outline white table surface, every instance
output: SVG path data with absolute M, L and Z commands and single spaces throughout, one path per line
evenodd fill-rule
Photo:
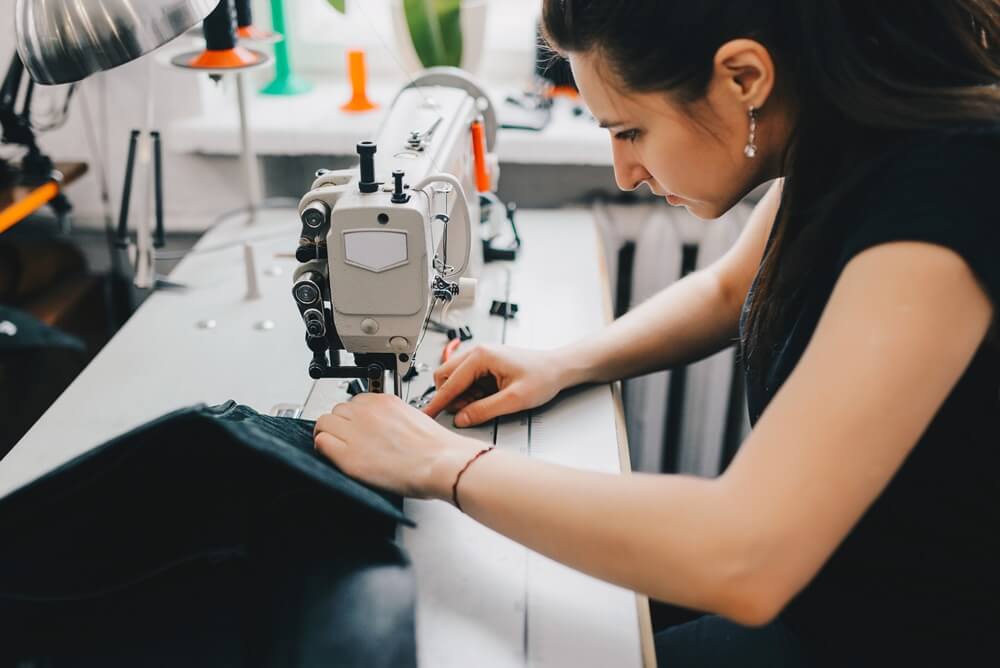
M 299 223 L 293 210 L 264 212 L 252 228 L 235 220 L 211 230 L 170 276 L 189 288 L 182 292 L 158 292 L 150 298 L 0 463 L 0 497 L 88 449 L 168 411 L 199 402 L 213 404 L 232 399 L 268 414 L 280 404 L 304 404 L 306 417 L 314 417 L 344 396 L 339 381 L 312 381 L 305 372 L 311 355 L 303 343 L 303 326 L 290 293 Z M 654 666 L 646 598 L 579 573 L 508 540 L 441 502 L 406 500 L 404 511 L 419 524 L 417 529 L 401 529 L 399 538 L 410 554 L 416 572 L 418 660 L 421 666 Z M 589 212 L 580 210 L 520 211 L 518 221 L 524 246 L 517 262 L 488 264 L 482 272 L 476 305 L 452 319 L 470 323 L 476 340 L 547 349 L 600 329 L 608 314 L 608 291 L 597 233 Z M 466 433 L 531 456 L 571 466 L 615 473 L 629 470 L 620 405 L 612 385 L 579 391 L 543 410 L 508 418 Z M 243 242 L 253 244 L 262 298 L 247 301 Z M 416 358 L 433 367 L 444 343 L 444 336 L 429 332 Z M 507 321 L 487 315 L 492 299 L 509 299 L 521 307 L 516 319 Z M 426 371 L 411 384 L 415 396 L 432 380 Z M 198 327 L 207 320 L 216 322 L 213 328 Z

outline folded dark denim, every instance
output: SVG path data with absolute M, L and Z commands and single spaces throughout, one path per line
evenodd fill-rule
M 312 422 L 263 415 L 232 402 L 212 407 L 200 405 L 172 412 L 95 448 L 0 500 L 0 628 L 17 632 L 15 659 L 68 659 L 63 665 L 104 664 L 127 665 L 141 655 L 142 647 L 174 647 L 174 657 L 188 664 L 197 656 L 216 664 L 246 665 L 250 654 L 259 665 L 386 665 L 372 656 L 393 655 L 403 666 L 413 662 L 413 570 L 392 540 L 397 523 L 413 524 L 401 513 L 401 500 L 351 480 L 313 450 Z M 149 620 L 155 620 L 157 637 L 135 644 L 151 632 Z M 203 632 L 211 623 L 224 625 L 216 634 Z M 116 628 L 105 644 L 96 640 Z M 129 643 L 140 649 L 122 655 Z
M 391 536 L 397 522 L 410 523 L 399 509 L 401 502 L 348 478 L 313 450 L 312 422 L 259 415 L 253 409 L 230 402 L 211 407 L 201 405 L 172 412 L 114 439 L 74 459 L 0 500 L 0 598 L 32 600 L 84 597 L 125 586 L 192 559 L 217 559 L 244 552 L 264 518 L 283 508 L 294 513 L 313 512 L 316 531 L 335 531 L 349 539 L 351 534 Z

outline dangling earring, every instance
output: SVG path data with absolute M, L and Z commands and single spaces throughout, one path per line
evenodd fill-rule
M 757 110 L 752 104 L 748 111 L 750 122 L 748 142 L 744 149 L 744 153 L 747 158 L 751 159 L 755 157 L 757 152 L 756 138 L 757 122 Z

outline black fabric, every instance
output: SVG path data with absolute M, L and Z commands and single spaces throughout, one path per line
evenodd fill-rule
M 705 615 L 696 619 L 670 628 L 657 633 L 654 638 L 657 665 L 666 668 L 723 668 L 728 666 L 743 668 L 803 668 L 809 665 L 802 653 L 797 640 L 780 621 L 758 628 L 744 627 L 716 615 Z
M 392 542 L 396 523 L 412 524 L 400 511 L 401 500 L 375 491 L 343 475 L 312 449 L 312 422 L 259 415 L 251 409 L 231 402 L 215 407 L 197 406 L 170 413 L 88 452 L 0 500 L 0 629 L 14 631 L 0 645 L 0 657 L 56 665 L 239 665 L 311 666 L 316 665 L 413 665 L 415 661 L 413 575 L 406 558 Z
M 995 638 L 1000 617 L 1000 487 L 996 479 L 1000 464 L 1000 350 L 992 333 L 982 344 L 973 361 L 897 474 L 811 583 L 789 604 L 782 619 L 803 641 L 817 663 L 833 665 L 959 665 L 962 657 L 977 651 L 997 661 Z M 996 203 L 1000 163 L 1000 127 L 913 134 L 857 168 L 868 172 L 838 206 L 835 216 L 824 224 L 837 225 L 836 239 L 802 288 L 803 304 L 780 337 L 767 343 L 773 354 L 760 375 L 746 365 L 750 420 L 755 423 L 795 367 L 808 344 L 837 279 L 848 262 L 863 250 L 891 241 L 918 240 L 954 249 L 967 263 L 1000 310 L 1000 216 Z
M 0 459 L 7 453 L 85 366 L 89 358 L 83 341 L 60 330 L 46 325 L 28 313 L 0 304 Z
M 0 304 L 0 355 L 8 355 L 38 349 L 63 348 L 80 352 L 85 351 L 85 345 L 80 339 L 48 326 L 25 312 Z

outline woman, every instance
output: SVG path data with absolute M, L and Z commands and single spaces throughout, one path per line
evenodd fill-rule
M 987 641 L 1000 617 L 1000 485 L 1000 347 L 992 331 L 1000 301 L 1000 217 L 993 202 L 1000 169 L 1000 4 L 994 0 L 926 1 L 917 3 L 753 0 L 544 0 L 543 20 L 549 40 L 569 61 L 587 106 L 611 133 L 617 184 L 628 191 L 643 185 L 704 219 L 720 216 L 759 184 L 780 177 L 755 210 L 739 242 L 715 265 L 678 282 L 617 321 L 599 337 L 551 352 L 478 348 L 451 360 L 436 372 L 437 394 L 424 415 L 391 397 L 362 395 L 318 420 L 316 446 L 346 472 L 401 494 L 453 501 L 472 517 L 529 547 L 586 572 L 671 603 L 710 614 L 657 635 L 658 658 L 666 665 L 874 665 L 943 662 L 976 650 L 996 654 Z M 669 475 L 610 476 L 566 469 L 498 450 L 482 454 L 480 444 L 440 426 L 430 417 L 450 408 L 459 428 L 542 404 L 570 385 L 614 381 L 698 360 L 726 346 L 740 335 L 753 430 L 726 471 L 714 481 Z M 476 394 L 484 378 L 495 381 L 495 394 Z

